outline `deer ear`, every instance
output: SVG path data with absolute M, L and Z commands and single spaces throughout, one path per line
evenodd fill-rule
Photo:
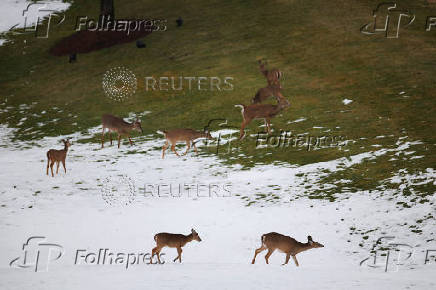
M 191 231 L 193 234 L 196 233 L 194 229 L 191 229 Z
M 311 236 L 310 235 L 307 237 L 309 242 L 312 242 L 313 240 Z

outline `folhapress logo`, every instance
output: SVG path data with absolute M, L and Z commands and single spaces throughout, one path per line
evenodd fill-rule
M 392 2 L 380 3 L 373 12 L 374 21 L 364 25 L 360 28 L 361 33 L 371 35 L 375 34 L 384 33 L 386 38 L 399 38 L 399 33 L 400 27 L 406 27 L 413 23 L 415 19 L 415 15 L 407 10 L 398 9 L 396 3 Z
M 64 253 L 63 247 L 57 244 L 49 243 L 46 242 L 46 238 L 42 236 L 35 236 L 29 238 L 25 244 L 23 244 L 23 251 L 22 255 L 14 259 L 10 263 L 10 267 L 21 268 L 27 268 L 34 269 L 35 272 L 44 272 L 48 271 L 48 267 L 50 263 L 55 261 L 61 258 Z

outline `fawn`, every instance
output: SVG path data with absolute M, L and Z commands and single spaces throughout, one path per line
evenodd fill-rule
M 270 119 L 276 116 L 280 112 L 291 105 L 289 103 L 283 96 L 278 99 L 278 105 L 264 104 L 260 104 L 242 105 L 244 104 L 235 105 L 235 107 L 241 107 L 241 111 L 243 119 L 240 130 L 240 136 L 239 140 L 241 140 L 245 137 L 245 133 L 244 128 L 254 119 L 264 119 L 267 130 L 269 135 L 271 133 L 270 124 Z
M 137 118 L 134 123 L 129 123 L 125 121 L 121 118 L 114 116 L 110 114 L 104 114 L 102 117 L 102 127 L 103 125 L 102 134 L 102 139 L 101 137 L 102 147 L 100 148 L 104 148 L 104 139 L 105 129 L 107 128 L 109 132 L 110 139 L 110 143 L 112 146 L 112 137 L 111 132 L 116 132 L 118 135 L 118 148 L 120 148 L 120 141 L 122 135 L 126 135 L 129 139 L 130 145 L 134 145 L 130 137 L 130 132 L 133 130 L 143 133 L 142 129 L 141 124 Z
M 196 148 L 194 140 L 199 138 L 203 138 L 214 139 L 207 130 L 203 131 L 198 131 L 191 129 L 172 129 L 174 130 L 162 131 L 166 139 L 165 143 L 163 146 L 162 155 L 162 159 L 164 159 L 165 152 L 171 142 L 171 150 L 178 156 L 180 156 L 175 149 L 175 146 L 178 141 L 182 141 L 186 142 L 187 147 L 186 152 L 182 155 L 186 155 L 192 144 L 196 153 L 198 154 L 197 148 Z
M 179 234 L 165 233 L 159 233 L 154 236 L 154 240 L 156 241 L 156 247 L 152 249 L 152 254 L 151 259 L 156 253 L 159 263 L 161 263 L 159 254 L 162 248 L 164 247 L 177 248 L 178 256 L 172 261 L 175 262 L 178 258 L 181 264 L 181 260 L 182 248 L 189 242 L 195 240 L 201 243 L 201 239 L 197 232 L 193 229 L 191 229 L 191 233 L 188 235 Z
M 51 149 L 46 153 L 47 157 L 47 170 L 46 172 L 48 176 L 49 174 L 49 166 L 51 169 L 52 177 L 54 177 L 53 170 L 53 166 L 56 161 L 57 165 L 56 174 L 58 174 L 59 166 L 59 164 L 61 161 L 65 171 L 66 174 L 66 170 L 65 161 L 68 150 L 68 149 L 71 145 L 71 144 L 67 138 L 67 140 L 61 139 L 64 144 L 64 149 L 59 150 L 53 149 Z
M 283 75 L 281 71 L 277 69 L 273 68 L 275 69 L 268 70 L 265 68 L 266 62 L 262 62 L 262 60 L 260 60 L 258 61 L 259 65 L 259 69 L 264 76 L 265 76 L 267 80 L 268 86 L 274 85 L 276 86 L 280 86 L 280 79 L 281 79 Z
M 294 238 L 280 234 L 275 232 L 273 232 L 262 235 L 261 240 L 262 244 L 261 247 L 255 250 L 255 254 L 253 258 L 252 263 L 253 264 L 255 263 L 255 259 L 258 254 L 268 248 L 268 252 L 265 256 L 266 264 L 269 264 L 268 260 L 272 253 L 277 249 L 282 252 L 286 254 L 286 259 L 283 265 L 288 264 L 289 259 L 291 255 L 296 265 L 296 266 L 300 266 L 295 256 L 299 253 L 313 248 L 320 248 L 325 246 L 315 241 L 314 242 L 311 236 L 308 236 L 308 243 L 302 243 L 295 240 Z

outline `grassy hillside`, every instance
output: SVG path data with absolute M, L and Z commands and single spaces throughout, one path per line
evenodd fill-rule
M 51 56 L 47 51 L 61 38 L 72 34 L 77 15 L 98 18 L 99 5 L 90 1 L 76 0 L 67 12 L 65 24 L 51 28 L 49 39 L 37 39 L 29 35 L 13 36 L 13 43 L 0 47 L 0 73 L 1 123 L 19 129 L 14 136 L 17 140 L 32 140 L 37 147 L 39 138 L 82 131 L 98 125 L 102 114 L 106 112 L 126 116 L 131 112 L 151 111 L 142 118 L 144 133 L 153 134 L 159 129 L 182 127 L 203 128 L 210 118 L 226 118 L 232 126 L 239 127 L 241 120 L 240 110 L 233 105 L 241 103 L 248 104 L 258 88 L 265 87 L 266 81 L 257 69 L 257 59 L 266 58 L 271 66 L 279 68 L 284 72 L 283 93 L 291 101 L 291 107 L 272 121 L 276 134 L 280 129 L 313 136 L 342 136 L 351 142 L 341 148 L 326 148 L 308 151 L 304 148 L 255 148 L 255 137 L 232 142 L 232 152 L 218 155 L 229 163 L 239 163 L 248 168 L 259 163 L 310 164 L 382 149 L 393 150 L 374 160 L 367 160 L 349 170 L 330 174 L 324 182 L 346 179 L 351 182 L 333 189 L 313 192 L 315 197 L 328 197 L 346 190 L 384 188 L 396 185 L 382 183 L 402 168 L 413 174 L 422 172 L 435 165 L 435 92 L 434 81 L 436 57 L 436 31 L 425 32 L 426 16 L 436 15 L 436 6 L 430 7 L 426 1 L 398 1 L 400 6 L 412 10 L 417 16 L 412 26 L 401 29 L 399 39 L 388 39 L 380 35 L 367 36 L 359 32 L 360 27 L 372 20 L 371 14 L 379 1 L 313 1 L 297 0 L 257 1 L 143 1 L 131 0 L 115 1 L 117 18 L 141 18 L 146 17 L 168 19 L 168 31 L 152 33 L 144 39 L 147 45 L 146 49 L 137 49 L 134 43 L 120 45 L 99 51 L 78 55 L 78 62 L 70 65 L 67 58 Z M 143 79 L 147 76 L 204 76 L 233 77 L 234 91 L 145 91 Z M 113 102 L 104 95 L 101 85 L 103 75 L 107 70 L 121 65 L 131 70 L 139 79 L 137 92 L 124 103 Z M 414 194 L 421 197 L 412 202 L 418 202 L 436 190 L 432 183 L 423 185 L 410 185 Z M 413 155 L 394 150 L 399 139 L 407 136 L 406 141 L 421 141 L 410 147 Z M 248 133 L 255 134 L 262 122 L 254 121 L 248 127 Z M 100 136 L 94 136 L 81 142 L 94 142 L 97 149 Z M 186 21 L 182 27 L 176 27 L 175 20 L 180 15 Z M 203 150 L 203 154 L 215 154 L 212 148 Z M 344 106 L 343 99 L 352 99 L 352 103 Z M 302 117 L 305 121 L 289 123 Z

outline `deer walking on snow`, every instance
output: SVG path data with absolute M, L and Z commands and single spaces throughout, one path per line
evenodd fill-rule
M 129 123 L 125 121 L 121 118 L 114 116 L 110 114 L 104 114 L 102 117 L 102 127 L 103 125 L 102 134 L 102 139 L 101 137 L 102 147 L 100 148 L 104 148 L 104 141 L 105 129 L 108 129 L 110 138 L 110 143 L 112 146 L 112 137 L 111 132 L 116 132 L 118 135 L 118 148 L 120 148 L 120 144 L 121 136 L 123 135 L 127 136 L 131 145 L 134 145 L 130 137 L 130 133 L 134 130 L 143 133 L 142 129 L 141 124 L 137 118 L 134 123 Z
M 252 264 L 254 264 L 257 255 L 264 250 L 269 249 L 265 256 L 266 264 L 270 263 L 268 260 L 272 253 L 277 249 L 282 252 L 286 254 L 286 259 L 283 265 L 288 264 L 291 255 L 297 267 L 299 264 L 296 255 L 301 252 L 311 249 L 324 247 L 324 245 L 314 241 L 311 236 L 308 236 L 308 243 L 302 243 L 295 240 L 294 238 L 274 232 L 262 235 L 261 240 L 262 244 L 261 247 L 255 250 L 255 254 L 252 260 Z
M 50 166 L 51 170 L 52 177 L 54 177 L 53 170 L 54 163 L 58 164 L 57 165 L 56 174 L 58 174 L 59 166 L 59 164 L 61 161 L 64 168 L 65 173 L 66 173 L 66 169 L 65 162 L 68 149 L 71 145 L 71 144 L 67 138 L 67 140 L 61 139 L 64 144 L 64 149 L 58 150 L 54 149 L 51 149 L 46 153 L 47 157 L 47 167 L 46 174 L 49 175 L 49 168 Z
M 174 130 L 162 131 L 166 139 L 165 143 L 162 149 L 162 159 L 164 159 L 165 152 L 169 146 L 169 143 L 171 143 L 171 150 L 178 156 L 180 156 L 175 149 L 176 143 L 179 142 L 186 142 L 187 148 L 183 155 L 186 155 L 191 146 L 191 142 L 194 149 L 197 154 L 198 154 L 197 148 L 196 148 L 194 140 L 200 138 L 204 138 L 213 139 L 213 138 L 208 131 L 198 131 L 191 129 L 172 129 Z
M 159 263 L 161 263 L 160 258 L 160 253 L 161 249 L 165 247 L 176 248 L 179 255 L 172 261 L 175 262 L 178 258 L 180 263 L 181 263 L 182 248 L 188 243 L 194 240 L 201 242 L 201 239 L 197 232 L 193 229 L 191 229 L 191 233 L 188 235 L 179 234 L 165 233 L 159 233 L 154 236 L 154 240 L 156 241 L 156 247 L 152 249 L 152 254 L 151 259 L 156 253 Z

